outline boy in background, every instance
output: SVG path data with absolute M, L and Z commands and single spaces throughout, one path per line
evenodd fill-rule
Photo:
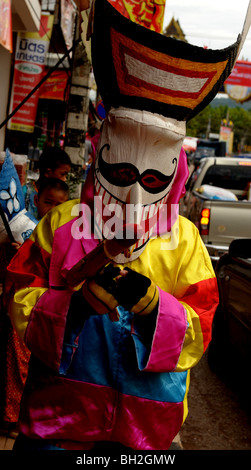
M 38 193 L 34 197 L 34 203 L 37 208 L 38 218 L 39 220 L 45 215 L 52 209 L 62 203 L 66 202 L 69 196 L 69 192 L 68 185 L 63 180 L 56 178 L 46 178 L 42 180 L 39 186 Z
M 69 189 L 67 184 L 63 181 L 57 178 L 44 178 L 41 182 L 39 186 L 38 192 L 34 194 L 34 205 L 36 208 L 38 222 L 48 211 L 52 209 L 58 205 L 67 201 L 69 197 Z M 13 242 L 12 246 L 17 249 L 22 245 L 20 242 Z
M 55 147 L 50 147 L 43 151 L 41 155 L 38 164 L 39 174 L 39 178 L 36 182 L 31 180 L 25 187 L 23 187 L 25 195 L 25 205 L 27 210 L 36 218 L 38 218 L 37 207 L 34 201 L 35 196 L 38 194 L 38 190 L 41 183 L 45 178 L 56 178 L 65 182 L 69 173 L 71 169 L 72 164 L 69 156 L 63 149 Z

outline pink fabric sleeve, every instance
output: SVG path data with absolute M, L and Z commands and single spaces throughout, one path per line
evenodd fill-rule
M 50 288 L 41 296 L 37 303 L 33 308 L 28 326 L 26 331 L 25 342 L 27 346 L 38 359 L 39 359 L 54 370 L 59 370 L 65 331 L 66 319 L 70 304 L 72 295 L 72 291 L 66 290 L 55 290 Z
M 173 371 L 177 365 L 184 341 L 187 328 L 187 324 L 186 311 L 182 304 L 173 296 L 159 289 L 159 299 L 158 312 L 153 312 L 149 318 L 142 316 L 134 316 L 132 327 L 132 334 L 135 344 L 138 360 L 140 370 L 156 372 L 164 372 Z

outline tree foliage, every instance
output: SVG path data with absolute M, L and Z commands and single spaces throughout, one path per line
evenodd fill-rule
M 233 151 L 237 152 L 238 150 L 251 149 L 251 110 L 246 110 L 240 107 L 235 107 L 231 108 L 222 105 L 217 107 L 213 107 L 209 105 L 200 113 L 188 122 L 187 127 L 187 135 L 195 137 L 204 138 L 208 137 L 209 132 L 219 134 L 222 121 L 225 119 L 232 123 L 234 135 Z

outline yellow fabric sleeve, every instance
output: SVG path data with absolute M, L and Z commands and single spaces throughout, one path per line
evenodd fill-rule
M 15 293 L 10 303 L 9 308 L 9 314 L 11 321 L 19 336 L 24 342 L 24 337 L 31 313 L 34 306 L 37 302 L 40 297 L 47 291 L 47 288 L 30 287 L 22 289 Z

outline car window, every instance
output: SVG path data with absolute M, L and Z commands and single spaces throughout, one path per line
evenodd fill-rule
M 195 153 L 195 156 L 202 157 L 200 156 L 205 156 L 210 157 L 215 156 L 215 149 L 207 147 L 198 147 Z
M 202 184 L 208 184 L 213 186 L 217 186 L 225 189 L 236 190 L 245 190 L 249 182 L 251 182 L 251 165 L 239 164 L 241 165 L 213 165 L 209 167 L 203 179 Z
M 186 190 L 191 190 L 194 184 L 198 178 L 198 177 L 202 170 L 206 162 L 206 159 L 199 164 L 199 165 L 191 174 L 186 184 Z

